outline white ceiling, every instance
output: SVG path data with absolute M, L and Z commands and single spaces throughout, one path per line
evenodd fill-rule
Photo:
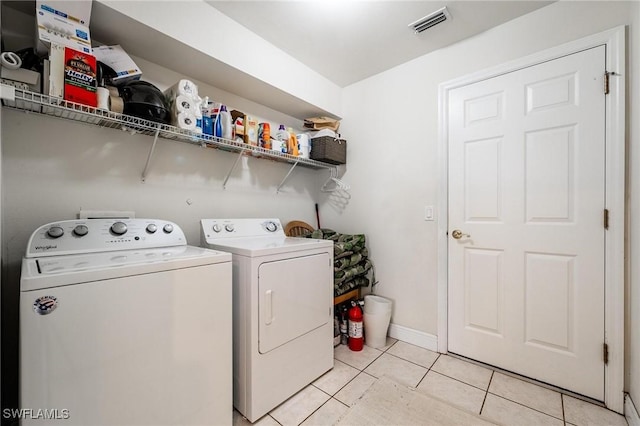
M 393 1 L 356 0 L 286 1 L 205 0 L 213 7 L 338 85 L 343 87 L 438 49 L 462 40 L 547 5 L 553 1 L 488 1 L 484 0 L 464 1 L 437 1 L 433 0 Z M 415 34 L 407 25 L 444 6 L 448 8 L 452 18 L 420 34 Z

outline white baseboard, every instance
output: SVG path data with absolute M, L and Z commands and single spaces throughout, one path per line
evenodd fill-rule
M 430 350 L 436 352 L 438 347 L 437 342 L 437 336 L 416 330 L 406 327 L 391 323 L 389 326 L 388 335 L 393 338 Z
M 628 393 L 625 397 L 624 409 L 625 417 L 627 421 L 629 426 L 640 426 L 640 417 L 632 400 Z

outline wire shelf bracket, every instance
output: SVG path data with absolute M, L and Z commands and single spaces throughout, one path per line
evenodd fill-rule
M 283 179 L 276 189 L 276 193 L 279 193 L 284 184 L 291 174 L 296 166 L 298 165 L 298 161 L 296 161 L 291 167 L 288 172 Z
M 141 179 L 143 183 L 147 180 L 146 179 L 148 172 L 150 164 L 157 142 L 160 131 L 160 127 L 159 125 L 155 134 L 153 142 L 149 152 L 148 156 L 144 169 L 142 173 Z
M 223 189 L 226 189 L 226 185 L 230 176 L 236 167 L 244 153 L 244 151 L 239 151 L 238 155 L 231 168 L 227 174 L 224 180 L 222 185 Z

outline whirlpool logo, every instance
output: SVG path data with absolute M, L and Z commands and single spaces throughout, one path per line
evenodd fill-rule
M 33 309 L 37 314 L 42 315 L 47 315 L 54 311 L 57 307 L 58 303 L 56 297 L 52 296 L 44 296 L 37 298 L 33 304 Z
M 45 251 L 58 248 L 57 247 L 57 245 L 47 245 L 43 246 L 35 246 L 35 250 L 38 251 Z

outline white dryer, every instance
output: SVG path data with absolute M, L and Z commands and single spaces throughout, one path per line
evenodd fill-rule
M 279 219 L 206 219 L 201 221 L 203 246 L 233 253 L 233 285 L 234 405 L 249 421 L 254 422 L 333 367 L 333 242 L 324 240 L 286 237 Z
M 179 425 L 232 424 L 232 405 L 231 254 L 187 246 L 184 234 L 176 224 L 168 221 L 140 219 L 116 220 L 91 219 L 55 222 L 40 227 L 31 236 L 22 266 L 20 305 L 20 402 L 24 424 L 99 425 Z

